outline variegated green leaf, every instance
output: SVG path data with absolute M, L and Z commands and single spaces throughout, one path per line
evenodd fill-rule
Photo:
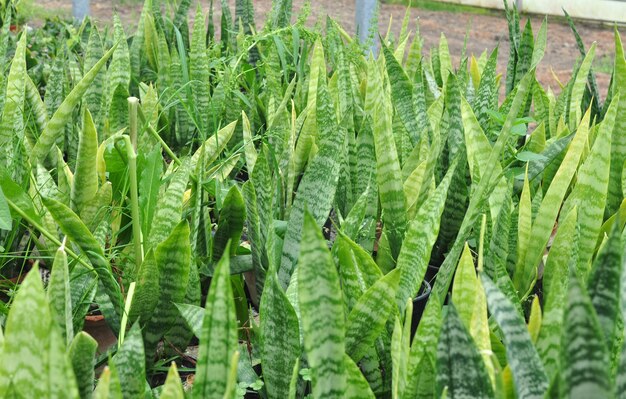
M 426 271 L 432 248 L 438 234 L 444 205 L 448 192 L 449 185 L 456 166 L 452 166 L 433 194 L 429 197 L 419 210 L 417 216 L 410 224 L 399 255 L 397 267 L 401 270 L 400 282 L 396 296 L 396 301 L 401 311 L 403 311 L 407 298 L 413 298 L 417 293 Z
M 620 313 L 620 282 L 622 270 L 624 246 L 621 240 L 621 233 L 619 228 L 619 224 L 615 224 L 612 229 L 608 238 L 603 244 L 594 262 L 587 284 L 587 288 L 591 302 L 598 316 L 599 326 L 603 333 L 605 344 L 609 354 L 614 353 L 614 347 L 617 343 L 616 338 L 623 332 L 618 330 L 619 324 L 617 320 Z
M 100 280 L 113 307 L 113 312 L 104 315 L 108 324 L 114 331 L 119 328 L 119 317 L 122 312 L 122 298 L 119 286 L 113 275 L 111 267 L 105 256 L 102 248 L 88 229 L 80 220 L 78 216 L 70 209 L 56 200 L 43 197 L 42 201 L 58 225 L 61 231 L 72 241 L 78 245 L 90 261 Z
M 263 367 L 263 377 L 269 399 L 288 398 L 290 389 L 290 378 L 294 367 L 300 355 L 300 345 L 299 322 L 296 314 L 279 283 L 275 272 L 269 271 L 261 299 L 260 310 L 262 342 L 261 359 Z
M 212 258 L 215 263 L 223 256 L 225 247 L 230 240 L 231 244 L 231 257 L 235 253 L 241 237 L 243 227 L 246 217 L 245 206 L 243 198 L 238 188 L 234 184 L 224 199 L 220 213 L 218 226 L 212 241 Z
M 572 192 L 563 206 L 561 213 L 565 214 L 575 205 L 578 209 L 578 220 L 580 237 L 579 248 L 579 265 L 586 272 L 597 242 L 603 218 L 608 190 L 610 171 L 610 153 L 613 130 L 619 98 L 619 93 L 613 100 L 608 109 L 590 153 L 578 171 L 576 184 Z
M 48 285 L 47 298 L 52 311 L 52 318 L 59 326 L 68 347 L 73 338 L 72 307 L 70 289 L 70 282 L 67 255 L 63 246 L 56 252 Z
M 626 129 L 626 97 L 626 60 L 622 43 L 618 30 L 615 28 L 615 51 L 614 76 L 613 81 L 614 87 L 614 91 L 620 93 L 620 97 L 612 140 L 609 191 L 607 199 L 607 216 L 616 212 L 620 205 L 624 196 L 621 190 L 621 181 L 624 162 L 626 161 L 626 137 L 623 133 Z
M 94 368 L 96 351 L 98 347 L 97 341 L 84 331 L 80 331 L 73 339 L 68 351 L 68 353 L 77 382 L 79 393 L 81 399 L 91 399 L 93 392 L 93 382 L 95 378 Z
M 237 326 L 232 289 L 230 281 L 229 262 L 229 256 L 225 256 L 219 261 L 212 279 L 206 303 L 206 309 L 200 341 L 200 345 L 193 392 L 193 398 L 212 398 L 221 399 L 226 393 L 231 357 L 238 347 Z
M 566 309 L 563 320 L 563 331 L 561 353 L 562 384 L 558 385 L 563 397 L 579 398 L 598 397 L 611 397 L 609 357 L 607 348 L 603 341 L 603 337 L 594 308 L 586 291 L 581 285 L 575 273 L 570 272 Z
M 375 397 L 367 381 L 364 377 L 361 371 L 354 361 L 346 354 L 344 357 L 344 365 L 346 374 L 347 388 L 343 398 L 350 399 L 374 399 Z
M 83 127 L 79 139 L 79 146 L 71 194 L 71 199 L 72 209 L 80 215 L 83 210 L 89 202 L 95 197 L 98 190 L 98 180 L 96 163 L 96 159 L 98 148 L 98 137 L 94 123 L 90 111 L 86 109 L 83 116 Z
M 515 391 L 519 398 L 541 398 L 548 389 L 548 382 L 544 368 L 530 337 L 524 321 L 510 301 L 485 274 L 481 274 L 481 280 L 485 290 L 488 306 L 492 316 L 499 326 L 502 333 L 506 349 L 506 357 L 512 373 L 515 385 Z
M 345 339 L 346 353 L 356 362 L 360 361 L 382 331 L 393 310 L 395 303 L 395 293 L 398 287 L 400 276 L 400 270 L 395 269 L 379 280 L 364 293 L 349 313 L 346 324 L 346 335 Z
M 191 256 L 189 240 L 190 231 L 187 221 L 182 221 L 172 229 L 170 236 L 155 248 L 154 255 L 158 269 L 159 283 L 159 300 L 143 332 L 145 345 L 147 354 L 151 354 L 159 340 L 177 323 L 179 313 L 175 304 L 184 300 L 189 279 Z M 148 305 L 152 298 L 147 298 L 146 310 L 148 310 Z
M 185 397 L 180 377 L 177 370 L 176 364 L 177 363 L 173 362 L 169 369 L 165 383 L 164 383 L 160 398 L 163 399 L 183 399 Z
M 575 173 L 588 137 L 590 112 L 588 110 L 581 122 L 566 154 L 542 201 L 537 214 L 534 219 L 529 242 L 525 251 L 519 254 L 518 265 L 522 265 L 520 273 L 516 273 L 514 277 L 515 286 L 519 293 L 520 297 L 525 297 L 537 278 L 537 268 L 549 239 L 561 204 Z
M 345 339 L 345 326 L 342 294 L 336 269 L 316 221 L 311 214 L 305 211 L 303 231 L 297 270 L 298 276 L 298 296 L 301 314 L 301 320 L 304 337 L 304 348 L 312 373 L 313 398 L 344 398 L 347 386 L 347 379 L 344 367 Z
M 403 183 L 399 160 L 392 129 L 392 120 L 391 107 L 386 104 L 383 87 L 383 77 L 378 65 L 373 62 L 369 64 L 367 84 L 367 91 L 365 107 L 367 115 L 371 118 L 376 158 L 376 179 L 379 189 L 379 194 L 383 215 L 383 221 L 388 238 L 392 257 L 394 261 L 398 256 L 406 227 L 406 216 L 403 189 Z
M 24 109 L 25 87 L 26 63 L 25 54 L 27 33 L 23 32 L 17 44 L 14 57 L 8 75 L 6 85 L 6 98 L 0 123 L 0 164 L 7 165 L 11 165 L 16 168 L 21 167 L 14 164 L 14 153 L 16 141 L 24 137 Z
M 489 398 L 493 396 L 492 387 L 481 356 L 466 328 L 464 326 L 454 306 L 449 304 L 443 324 L 437 352 L 437 384 L 439 393 L 446 391 L 450 397 L 455 397 Z
M 139 326 L 136 322 L 127 334 L 121 346 L 112 360 L 119 375 L 122 392 L 124 398 L 138 398 L 144 395 L 146 383 L 145 356 L 141 331 Z
M 584 110 L 581 109 L 583 96 L 587 83 L 587 79 L 595 54 L 595 42 L 589 50 L 578 70 L 574 84 L 570 95 L 569 110 L 569 128 L 573 131 L 578 125 L 581 120 Z
M 324 79 L 320 79 L 320 84 L 317 90 L 317 126 L 319 130 L 318 152 L 307 168 L 298 188 L 295 200 L 290 211 L 288 227 L 285 236 L 280 268 L 278 270 L 278 276 L 282 286 L 286 287 L 295 267 L 298 258 L 305 208 L 309 211 L 319 226 L 323 225 L 328 217 L 334 199 L 340 172 L 340 156 L 346 143 L 344 129 L 338 129 L 334 114 L 333 104 L 325 84 Z
M 71 118 L 75 108 L 101 69 L 106 63 L 116 49 L 116 45 L 104 54 L 104 55 L 83 77 L 74 87 L 50 119 L 30 155 L 31 163 L 41 162 L 50 152 L 57 139 L 63 132 L 65 126 Z

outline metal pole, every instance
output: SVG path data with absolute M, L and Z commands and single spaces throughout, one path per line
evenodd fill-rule
M 86 16 L 90 15 L 90 0 L 72 0 L 72 4 L 73 16 L 75 20 L 82 21 Z
M 358 38 L 361 43 L 366 43 L 369 36 L 371 23 L 374 19 L 376 10 L 377 0 L 356 0 L 356 15 L 355 15 L 357 34 Z M 378 36 L 376 35 L 372 44 L 371 50 L 373 54 L 377 54 L 377 46 Z

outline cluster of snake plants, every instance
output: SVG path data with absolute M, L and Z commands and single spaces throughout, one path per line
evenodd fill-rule
M 263 26 L 255 19 L 251 0 L 238 0 L 233 14 L 224 0 L 217 32 L 212 8 L 190 12 L 192 1 L 166 2 L 146 0 L 136 31 L 126 32 L 117 16 L 110 26 L 58 24 L 14 34 L 5 23 L 0 34 L 0 261 L 0 397 L 19 398 L 442 398 L 624 397 L 626 390 L 626 274 L 623 270 L 626 235 L 626 62 L 620 36 L 615 31 L 615 63 L 609 92 L 601 98 L 592 68 L 595 46 L 587 49 L 571 24 L 581 55 L 569 81 L 554 92 L 536 80 L 535 70 L 546 50 L 547 22 L 534 34 L 529 21 L 522 29 L 517 9 L 506 9 L 511 46 L 505 75 L 497 74 L 498 48 L 477 58 L 462 53 L 456 66 L 444 35 L 437 46 L 426 52 L 419 31 L 409 32 L 409 10 L 399 34 L 376 38 L 381 50 L 375 57 L 332 20 L 310 28 L 307 7 L 294 16 L 290 0 L 276 0 Z M 101 315 L 117 342 L 108 348 L 84 331 L 86 316 Z

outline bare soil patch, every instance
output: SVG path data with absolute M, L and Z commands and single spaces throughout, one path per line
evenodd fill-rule
M 424 38 L 425 49 L 436 46 L 442 32 L 446 35 L 453 60 L 458 63 L 466 32 L 469 30 L 468 53 L 478 56 L 485 50 L 491 51 L 495 46 L 499 46 L 499 72 L 504 74 L 509 48 L 507 25 L 504 15 L 482 15 L 470 13 L 433 11 L 412 7 L 411 14 L 411 29 L 415 31 L 415 22 L 419 19 L 421 33 Z M 556 78 L 564 84 L 570 78 L 571 72 L 580 55 L 570 29 L 558 18 L 549 18 L 548 33 L 548 43 L 544 59 L 537 70 L 537 78 L 544 86 L 549 87 L 556 92 L 561 91 Z M 587 48 L 597 41 L 596 56 L 594 63 L 601 95 L 605 96 L 610 80 L 610 73 L 614 51 L 613 27 L 605 25 L 580 21 L 576 24 Z M 312 6 L 310 24 L 323 23 L 327 15 L 340 22 L 346 31 L 355 33 L 355 0 L 314 0 Z M 141 5 L 131 0 L 114 1 L 102 0 L 91 0 L 92 15 L 103 22 L 109 22 L 116 11 L 119 14 L 129 34 L 134 30 L 141 10 Z M 399 32 L 406 8 L 400 5 L 382 4 L 379 21 L 380 32 L 386 32 L 390 20 L 392 32 Z M 71 13 L 71 3 L 66 0 L 39 0 L 40 5 L 49 9 L 57 8 L 67 14 Z M 271 7 L 271 0 L 254 0 L 256 19 L 262 23 Z M 530 17 L 536 33 L 542 21 L 543 16 L 523 16 L 522 24 Z M 305 0 L 293 0 L 295 14 L 302 8 Z M 215 23 L 219 22 L 220 11 L 218 6 L 215 12 Z M 208 10 L 209 0 L 202 0 L 202 4 Z M 620 28 L 623 36 L 626 29 Z M 234 0 L 230 0 L 234 10 Z

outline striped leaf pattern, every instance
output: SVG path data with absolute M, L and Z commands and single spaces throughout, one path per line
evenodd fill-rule
M 317 124 L 320 141 L 318 153 L 307 168 L 298 188 L 295 200 L 290 211 L 288 227 L 286 232 L 278 276 L 282 286 L 286 287 L 296 265 L 298 257 L 305 210 L 306 208 L 315 219 L 319 227 L 325 222 L 331 209 L 339 177 L 340 167 L 340 155 L 345 144 L 345 131 L 337 128 L 332 102 L 324 81 L 320 78 L 320 84 L 317 90 Z
M 304 340 L 304 348 L 312 373 L 312 394 L 314 398 L 341 398 L 345 395 L 347 384 L 347 378 L 344 366 L 345 340 L 346 331 L 343 308 L 343 299 L 336 269 L 316 221 L 312 215 L 306 212 L 304 216 L 304 224 L 297 271 L 298 275 L 298 296 Z
M 134 324 L 126 335 L 125 339 L 116 354 L 112 359 L 112 361 L 119 374 L 120 381 L 123 397 L 128 398 L 140 397 L 144 395 L 146 382 L 145 361 L 145 354 L 141 331 L 138 324 Z
M 85 332 L 81 331 L 74 337 L 68 350 L 68 354 L 77 383 L 79 395 L 81 399 L 91 399 L 93 391 L 93 383 L 95 376 L 94 367 L 96 351 L 98 347 L 97 341 Z
M 587 287 L 590 299 L 598 317 L 599 325 L 603 333 L 605 344 L 609 354 L 614 353 L 614 347 L 617 343 L 616 339 L 622 332 L 617 329 L 619 324 L 617 320 L 620 313 L 620 298 L 619 294 L 623 260 L 622 258 L 624 250 L 619 229 L 619 225 L 615 224 L 593 263 L 593 267 L 589 276 Z
M 275 272 L 269 271 L 261 299 L 260 310 L 262 342 L 261 360 L 263 365 L 264 382 L 269 398 L 285 398 L 289 396 L 290 384 L 290 378 L 294 367 L 300 355 L 300 346 L 299 323 L 297 316 L 281 287 Z
M 26 277 L 17 293 L 6 322 L 2 352 L 0 354 L 3 371 L 0 375 L 0 396 L 6 397 L 12 387 L 14 397 L 78 397 L 76 385 L 69 361 L 64 356 L 65 346 L 56 325 L 52 324 L 52 318 L 37 266 L 36 265 Z M 58 384 L 65 380 L 67 384 Z M 33 384 L 36 379 L 39 383 Z
M 561 393 L 565 397 L 571 397 L 580 398 L 598 395 L 602 397 L 611 397 L 608 350 L 602 339 L 602 334 L 595 311 L 586 291 L 581 285 L 575 273 L 570 273 L 566 309 L 563 320 L 563 342 L 561 352 L 562 376 L 563 384 L 559 386 Z
M 222 398 L 227 391 L 227 383 L 230 366 L 230 360 L 238 345 L 237 336 L 237 322 L 235 314 L 233 295 L 229 275 L 229 256 L 224 256 L 219 262 L 214 273 L 205 307 L 206 311 L 200 340 L 201 344 L 199 350 L 194 387 L 192 393 L 194 398 Z
M 38 140 L 30 155 L 31 164 L 37 161 L 43 161 L 53 147 L 52 146 L 63 132 L 65 126 L 69 121 L 76 106 L 80 101 L 90 85 L 116 49 L 115 45 L 108 51 L 103 56 L 82 78 L 75 86 L 52 116 Z
M 513 305 L 485 274 L 481 274 L 481 281 L 485 290 L 489 310 L 502 331 L 506 352 L 507 360 L 511 370 L 515 384 L 515 391 L 519 398 L 542 398 L 548 388 L 548 382 L 543 365 L 532 342 L 524 321 L 515 309 Z
M 607 199 L 607 215 L 615 213 L 619 207 L 624 196 L 620 189 L 623 170 L 623 165 L 626 160 L 626 137 L 623 133 L 626 129 L 626 117 L 623 111 L 626 107 L 626 60 L 622 43 L 621 38 L 617 29 L 615 29 L 615 52 L 614 75 L 613 82 L 615 91 L 620 93 L 620 98 L 618 106 L 618 113 L 616 117 L 612 141 L 609 192 Z
M 99 280 L 103 285 L 107 296 L 111 303 L 113 312 L 104 315 L 108 323 L 114 331 L 119 327 L 118 317 L 121 315 L 122 299 L 119 285 L 113 276 L 111 267 L 109 263 L 105 258 L 104 253 L 102 248 L 88 229 L 80 220 L 78 216 L 67 207 L 54 199 L 47 198 L 43 198 L 42 202 L 48 210 L 63 233 L 72 241 L 77 244 L 89 260 L 98 276 Z
M 68 262 L 67 255 L 64 248 L 60 247 L 56 252 L 48 285 L 47 295 L 47 299 L 50 304 L 53 319 L 57 324 L 64 337 L 67 344 L 69 345 L 74 335 L 72 317 L 73 313 L 72 308 Z
M 146 353 L 152 353 L 157 343 L 174 325 L 177 321 L 179 313 L 175 304 L 182 302 L 185 296 L 189 278 L 191 257 L 189 239 L 190 231 L 187 221 L 182 221 L 172 230 L 170 236 L 155 248 L 154 257 L 158 268 L 159 282 L 159 300 L 149 321 L 143 331 L 146 350 Z
M 518 257 L 518 263 L 523 265 L 522 272 L 516 274 L 514 282 L 519 293 L 525 297 L 532 283 L 537 277 L 537 267 L 551 233 L 560 207 L 577 167 L 588 137 L 590 112 L 588 110 L 583 118 L 564 158 L 542 201 L 537 215 L 534 220 L 527 249 Z
M 376 157 L 376 178 L 383 215 L 383 222 L 388 235 L 392 258 L 397 259 L 406 227 L 406 216 L 403 191 L 401 170 L 397 150 L 393 136 L 391 111 L 384 101 L 383 77 L 378 65 L 372 62 L 368 67 L 367 91 L 365 107 L 367 114 L 371 119 Z
M 399 287 L 396 296 L 396 302 L 402 311 L 407 299 L 412 298 L 417 294 L 428 264 L 429 256 L 438 234 L 444 204 L 447 196 L 449 185 L 455 170 L 453 165 L 433 194 L 426 201 L 419 211 L 416 217 L 410 224 L 398 258 L 398 267 L 401 271 Z
M 346 353 L 356 362 L 360 361 L 382 331 L 391 314 L 395 304 L 394 295 L 398 287 L 400 275 L 400 269 L 395 269 L 379 280 L 364 293 L 349 313 L 346 324 L 346 335 L 345 339 Z
M 442 328 L 437 351 L 437 378 L 438 392 L 448 391 L 446 395 L 456 398 L 489 398 L 493 396 L 492 388 L 482 359 L 470 335 L 459 317 L 454 305 L 448 305 Z
M 19 139 L 23 137 L 24 131 L 23 111 L 24 109 L 25 84 L 26 64 L 25 53 L 27 36 L 25 31 L 21 36 L 16 48 L 14 57 L 8 75 L 6 85 L 6 97 L 0 123 L 1 132 L 0 135 L 0 163 L 4 165 L 13 165 L 16 154 L 13 154 L 15 142 L 14 138 Z

